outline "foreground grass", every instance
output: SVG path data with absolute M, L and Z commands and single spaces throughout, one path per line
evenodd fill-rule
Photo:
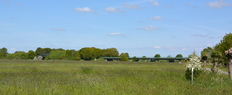
M 0 94 L 5 95 L 12 95 L 16 94 L 21 95 L 51 95 L 55 94 L 60 95 L 72 95 L 76 94 L 81 95 L 113 95 L 111 94 L 120 95 L 124 95 L 128 94 L 137 95 L 152 95 L 156 94 L 160 95 L 198 95 L 221 94 L 225 95 L 228 94 L 232 94 L 231 89 L 232 81 L 228 79 L 228 76 L 222 75 L 212 75 L 209 73 L 205 73 L 197 80 L 191 86 L 190 81 L 185 80 L 185 68 L 183 65 L 176 63 L 171 63 L 129 62 L 96 62 L 88 61 L 90 62 L 80 61 L 34 61 L 4 60 L 0 60 Z

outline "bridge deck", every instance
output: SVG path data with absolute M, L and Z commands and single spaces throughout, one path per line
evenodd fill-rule
M 161 58 L 155 57 L 149 57 L 145 58 L 139 57 L 136 59 L 143 60 L 150 60 L 152 62 L 156 60 L 169 60 L 169 62 L 174 62 L 174 60 L 189 60 L 189 58 L 187 57 L 159 57 Z M 103 58 L 107 61 L 119 60 L 121 58 L 119 57 L 101 57 Z M 126 57 L 129 59 L 133 59 L 133 57 Z

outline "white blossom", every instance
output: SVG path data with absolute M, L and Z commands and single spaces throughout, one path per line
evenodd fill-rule
M 189 69 L 193 68 L 194 69 L 201 69 L 202 62 L 201 64 L 200 59 L 196 54 L 192 54 L 190 58 L 190 62 L 185 66 Z

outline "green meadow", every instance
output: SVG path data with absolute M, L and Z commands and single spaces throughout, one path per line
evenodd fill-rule
M 0 60 L 0 94 L 3 95 L 218 95 L 216 94 L 227 95 L 232 94 L 232 80 L 229 79 L 228 75 L 214 75 L 209 72 L 203 73 L 199 78 L 194 81 L 194 84 L 190 84 L 190 81 L 185 79 L 185 71 L 186 69 L 183 64 L 176 63 L 156 62 L 115 62 L 93 61 L 43 61 L 21 60 Z

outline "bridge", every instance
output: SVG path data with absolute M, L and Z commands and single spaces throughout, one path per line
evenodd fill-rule
M 178 61 L 183 60 L 189 60 L 189 58 L 187 57 L 150 57 L 144 58 L 140 57 L 136 57 L 137 60 L 150 60 L 148 61 L 153 62 L 157 60 L 168 60 L 170 62 L 175 62 L 175 60 L 180 60 Z M 108 61 L 120 60 L 120 57 L 101 57 L 105 60 Z M 127 57 L 129 60 L 134 58 L 132 57 Z

